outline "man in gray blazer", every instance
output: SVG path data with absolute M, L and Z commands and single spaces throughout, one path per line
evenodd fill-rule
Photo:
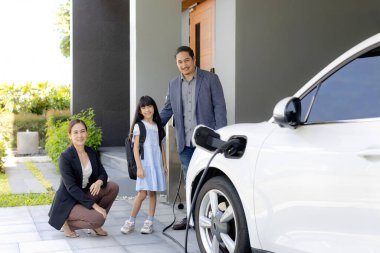
M 226 110 L 226 106 L 222 87 L 217 75 L 207 71 L 202 70 L 196 67 L 193 50 L 189 47 L 185 46 L 181 46 L 176 50 L 175 57 L 176 63 L 181 75 L 170 81 L 165 103 L 164 108 L 159 112 L 164 126 L 173 115 L 176 132 L 177 149 L 180 157 L 182 171 L 186 179 L 187 169 L 195 148 L 191 142 L 192 135 L 195 127 L 199 124 L 205 125 L 213 129 L 217 129 L 227 125 Z M 173 229 L 186 229 L 186 218 L 174 225 Z

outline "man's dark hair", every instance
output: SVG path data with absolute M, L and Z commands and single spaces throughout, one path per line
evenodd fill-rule
M 181 46 L 179 47 L 178 47 L 175 53 L 174 58 L 176 59 L 177 54 L 179 54 L 181 52 L 188 52 L 191 58 L 194 59 L 194 53 L 192 49 L 190 47 L 186 46 Z

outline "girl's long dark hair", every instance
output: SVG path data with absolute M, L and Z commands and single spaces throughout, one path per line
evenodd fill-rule
M 153 120 L 157 125 L 158 129 L 158 131 L 164 131 L 164 130 L 160 116 L 158 110 L 156 103 L 150 96 L 145 95 L 140 98 L 136 108 L 135 115 L 132 123 L 130 129 L 130 137 L 132 134 L 134 125 L 139 121 L 143 120 L 144 118 L 142 114 L 140 112 L 140 108 L 142 107 L 149 106 L 153 106 L 154 109 Z

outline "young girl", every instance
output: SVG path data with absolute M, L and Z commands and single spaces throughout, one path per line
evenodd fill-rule
M 165 177 L 167 174 L 167 169 L 164 148 L 163 144 L 159 140 L 159 135 L 162 139 L 165 135 L 155 100 L 148 96 L 142 96 L 139 101 L 135 114 L 131 129 L 133 128 L 133 150 L 137 168 L 136 190 L 139 193 L 136 195 L 132 211 L 129 218 L 121 228 L 121 232 L 126 234 L 134 230 L 135 226 L 135 220 L 138 213 L 145 198 L 149 193 L 149 207 L 148 216 L 141 230 L 141 234 L 149 234 L 153 232 L 153 218 L 155 213 L 156 203 L 156 191 L 164 191 L 166 188 Z M 139 146 L 139 140 L 140 130 L 138 124 L 135 124 L 139 121 L 143 122 L 146 129 L 146 138 L 143 145 L 144 159 L 140 159 Z

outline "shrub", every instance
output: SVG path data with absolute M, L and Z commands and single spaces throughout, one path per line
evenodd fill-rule
M 67 132 L 68 121 L 57 121 L 55 124 L 51 122 L 53 120 L 48 119 L 47 128 L 47 137 L 45 145 L 45 149 L 55 165 L 58 169 L 58 159 L 61 153 L 68 147 L 70 143 Z
M 72 119 L 81 119 L 86 123 L 88 131 L 88 136 L 86 144 L 87 145 L 97 150 L 100 146 L 102 139 L 102 132 L 100 128 L 96 126 L 94 119 L 95 114 L 92 108 L 88 109 L 70 117 L 68 120 L 61 120 L 55 121 L 53 118 L 49 117 L 47 124 L 47 136 L 45 148 L 48 154 L 51 158 L 53 162 L 58 169 L 58 161 L 59 157 L 64 150 L 68 148 L 71 143 L 68 134 L 68 128 L 69 124 Z
M 4 163 L 4 159 L 6 155 L 6 150 L 5 145 L 3 141 L 3 140 L 0 139 L 0 174 L 3 173 L 5 173 Z
M 14 114 L 10 113 L 0 113 L 0 136 L 4 137 L 3 138 L 4 143 L 5 141 L 10 147 L 10 144 L 13 140 L 13 132 Z
M 20 110 L 20 109 L 23 105 L 20 100 L 23 94 L 22 88 L 15 86 L 15 84 L 7 85 L 8 84 L 3 84 L 0 88 L 0 108 L 2 112 L 8 112 L 12 113 Z
M 68 86 L 59 86 L 52 89 L 50 90 L 49 95 L 50 100 L 49 101 L 49 109 L 64 110 L 69 109 L 70 107 L 70 99 L 71 101 L 70 94 L 70 87 Z

